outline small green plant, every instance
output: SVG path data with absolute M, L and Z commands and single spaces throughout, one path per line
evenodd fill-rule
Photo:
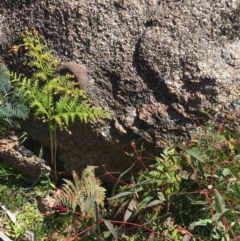
M 132 178 L 130 183 L 124 183 L 119 179 L 116 184 L 120 186 L 119 187 L 116 194 L 109 198 L 109 208 L 114 216 L 120 218 L 123 214 L 123 219 L 122 223 L 118 229 L 118 234 L 121 238 L 122 235 L 126 235 L 129 239 L 134 237 L 135 240 L 181 240 L 182 234 L 177 226 L 175 225 L 174 220 L 170 213 L 169 209 L 172 195 L 173 196 L 177 194 L 180 188 L 181 179 L 178 175 L 179 163 L 176 150 L 174 147 L 168 147 L 164 149 L 162 154 L 158 157 L 151 156 L 145 157 L 142 156 L 145 151 L 143 147 L 138 151 L 134 143 L 132 144 L 134 152 L 130 155 L 143 165 L 143 169 L 139 174 Z M 154 163 L 147 168 L 142 161 L 146 158 Z M 132 228 L 128 232 L 129 223 L 131 223 Z M 128 171 L 129 171 L 135 166 L 133 165 Z M 114 187 L 114 194 L 116 191 L 116 187 Z M 119 177 L 122 178 L 123 174 Z
M 218 121 L 208 114 L 212 123 L 205 127 L 202 126 L 201 132 L 196 134 L 189 143 L 181 144 L 177 144 L 180 151 L 179 159 L 181 164 L 181 168 L 178 175 L 183 178 L 182 187 L 182 193 L 175 197 L 174 204 L 178 200 L 185 200 L 185 211 L 180 213 L 180 205 L 176 205 L 172 210 L 180 216 L 177 221 L 182 225 L 187 225 L 193 236 L 192 240 L 204 240 L 208 241 L 227 240 L 239 240 L 240 226 L 239 204 L 240 198 L 240 171 L 239 167 L 240 153 L 240 140 L 234 118 L 228 114 L 224 114 Z
M 28 203 L 26 203 L 22 209 L 20 213 L 16 214 L 17 219 L 17 223 L 9 223 L 9 221 L 6 221 L 4 227 L 6 230 L 6 235 L 15 239 L 22 240 L 27 240 L 25 237 L 26 234 L 32 232 L 37 240 L 39 237 L 39 233 L 42 237 L 42 227 L 38 227 L 40 223 L 43 223 L 44 219 L 43 215 L 40 214 L 36 208 Z
M 31 78 L 21 78 L 14 73 L 10 73 L 12 83 L 20 89 L 24 93 L 24 97 L 28 100 L 29 106 L 32 109 L 35 116 L 44 122 L 48 122 L 51 152 L 51 160 L 54 167 L 55 174 L 57 178 L 56 164 L 57 146 L 57 140 L 56 135 L 57 127 L 61 130 L 65 129 L 71 134 L 68 128 L 70 121 L 74 122 L 76 116 L 81 122 L 86 122 L 90 120 L 96 121 L 100 118 L 109 118 L 109 114 L 100 108 L 93 106 L 89 101 L 84 90 L 79 89 L 78 84 L 69 80 L 73 77 L 69 74 L 62 76 L 55 76 L 56 68 L 59 62 L 51 53 L 43 43 L 42 39 L 39 34 L 34 28 L 30 30 L 26 27 L 23 36 L 23 44 L 12 47 L 11 52 L 17 52 L 19 48 L 24 47 L 26 51 L 26 55 L 32 60 L 28 63 L 32 68 L 36 69 L 36 71 Z
M 121 174 L 119 180 L 113 177 L 106 171 L 109 175 L 117 181 L 118 189 L 114 188 L 114 194 L 109 200 L 108 213 L 112 213 L 114 217 L 122 220 L 117 229 L 118 237 L 133 237 L 137 240 L 143 238 L 150 240 L 170 240 L 179 241 L 183 240 L 204 241 L 240 240 L 240 208 L 239 204 L 240 198 L 240 171 L 239 167 L 240 157 L 240 140 L 236 122 L 232 116 L 228 114 L 224 114 L 220 119 L 216 120 L 208 114 L 211 124 L 202 127 L 201 131 L 196 133 L 191 140 L 184 143 L 176 143 L 176 145 L 170 147 L 166 147 L 160 157 L 155 157 L 144 154 L 144 149 L 137 150 L 135 145 L 133 145 L 134 153 L 129 154 L 142 164 L 144 170 L 132 178 L 130 183 L 121 181 L 124 173 Z M 147 168 L 144 164 L 145 159 L 152 160 L 153 164 Z
M 65 180 L 62 188 L 56 191 L 57 205 L 52 209 L 60 215 L 55 219 L 53 214 L 48 216 L 42 222 L 47 240 L 101 240 L 129 241 L 133 240 L 180 241 L 190 240 L 197 241 L 222 241 L 239 240 L 240 226 L 240 171 L 239 167 L 240 157 L 240 138 L 233 117 L 227 114 L 216 120 L 210 116 L 211 124 L 201 127 L 201 131 L 197 132 L 190 140 L 183 143 L 177 143 L 173 146 L 167 146 L 159 156 L 153 156 L 147 153 L 143 147 L 138 150 L 135 144 L 131 144 L 134 152 L 128 155 L 135 157 L 136 161 L 127 171 L 122 173 L 119 178 L 114 177 L 104 166 L 107 175 L 116 181 L 111 197 L 104 200 L 106 194 L 105 189 L 101 187 L 101 183 L 94 173 L 95 167 L 87 167 L 83 172 L 80 179 L 76 173 L 73 173 L 73 181 Z M 132 177 L 129 182 L 122 181 L 124 175 L 131 170 L 139 162 L 143 166 L 143 170 Z M 22 228 L 9 226 L 13 236 L 22 234 Z M 146 159 L 153 162 L 147 168 L 144 163 Z M 39 233 L 43 234 L 42 228 Z
M 59 201 L 64 204 L 68 207 L 75 211 L 77 207 L 79 208 L 82 213 L 89 212 L 91 205 L 95 201 L 97 205 L 103 207 L 104 205 L 104 201 L 106 194 L 106 188 L 101 187 L 101 183 L 99 179 L 95 177 L 94 170 L 97 167 L 93 166 L 89 166 L 83 170 L 81 180 L 75 171 L 73 173 L 73 182 L 67 179 L 63 179 L 64 183 L 61 189 L 61 194 L 59 197 Z M 89 202 L 92 197 L 94 198 L 89 204 Z
M 83 170 L 81 178 L 80 179 L 76 173 L 77 172 L 73 172 L 73 181 L 63 179 L 64 183 L 62 187 L 56 191 L 53 197 L 57 200 L 53 203 L 57 205 L 51 208 L 57 212 L 64 213 L 63 217 L 56 222 L 61 223 L 61 228 L 55 231 L 55 237 L 57 237 L 57 240 L 61 240 L 62 236 L 61 235 L 66 228 L 69 227 L 69 219 L 71 222 L 71 227 L 65 235 L 73 240 L 86 240 L 87 237 L 89 241 L 90 240 L 103 240 L 99 225 L 104 222 L 107 227 L 112 227 L 111 223 L 107 220 L 103 220 L 104 210 L 104 202 L 106 194 L 106 188 L 101 187 L 101 183 L 99 179 L 94 175 L 95 166 L 89 166 Z M 114 233 L 116 232 L 112 229 Z M 48 208 L 51 206 L 47 206 Z
M 16 218 L 16 223 L 13 222 L 6 214 L 4 210 L 0 207 L 0 230 L 4 232 L 7 235 L 15 240 L 30 240 L 25 237 L 26 233 L 27 234 L 31 235 L 32 232 L 36 238 L 33 240 L 41 240 L 46 234 L 45 226 L 46 228 L 45 220 L 44 216 L 39 212 L 36 204 L 34 201 L 36 195 L 48 195 L 52 187 L 50 187 L 50 179 L 47 184 L 48 177 L 44 174 L 40 179 L 39 177 L 38 183 L 32 183 L 32 180 L 26 180 L 22 175 L 18 173 L 11 167 L 6 163 L 0 162 L 0 199 L 1 205 L 4 205 L 7 209 L 13 213 Z M 49 230 L 54 231 L 49 225 L 48 227 Z
M 21 91 L 17 88 L 13 88 L 9 79 L 9 77 L 7 74 L 7 68 L 3 65 L 1 65 L 0 68 L 0 130 L 3 131 L 9 128 L 13 128 L 15 123 L 15 125 L 17 125 L 13 120 L 13 118 L 19 118 L 26 119 L 28 116 L 28 109 L 24 103 L 23 101 L 23 97 Z
M 7 231 L 6 230 L 6 235 L 10 237 L 15 239 L 19 239 L 19 238 L 23 237 L 24 233 L 24 229 L 22 229 L 22 228 L 18 223 L 14 224 L 8 224 L 8 222 L 6 222 L 4 227 Z

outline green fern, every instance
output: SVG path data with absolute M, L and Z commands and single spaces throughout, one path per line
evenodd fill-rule
M 67 206 L 69 208 L 75 211 L 77 207 L 80 208 L 81 212 L 83 213 L 87 213 L 87 204 L 90 199 L 93 195 L 95 195 L 95 199 L 94 199 L 99 207 L 103 207 L 104 205 L 104 200 L 106 196 L 106 189 L 102 187 L 101 186 L 101 181 L 97 178 L 95 176 L 94 172 L 95 166 L 88 166 L 87 168 L 83 170 L 82 176 L 81 179 L 80 179 L 75 171 L 73 173 L 73 182 L 69 180 L 65 179 L 63 179 L 65 183 L 63 185 L 60 196 L 58 197 L 60 202 Z
M 11 84 L 8 77 L 6 73 L 7 72 L 7 68 L 5 66 L 1 65 L 0 68 L 0 91 L 4 93 L 2 94 L 7 94 L 11 89 Z
M 11 118 L 0 116 L 0 129 L 1 131 L 5 131 L 5 130 L 13 128 L 18 126 Z
M 96 121 L 100 118 L 109 118 L 109 114 L 105 111 L 92 105 L 88 100 L 85 91 L 78 88 L 77 83 L 69 80 L 74 76 L 68 74 L 63 76 L 55 77 L 56 67 L 59 62 L 51 53 L 44 44 L 38 33 L 35 29 L 30 30 L 26 27 L 23 37 L 23 44 L 17 46 L 13 46 L 11 50 L 13 52 L 17 52 L 20 47 L 25 47 L 27 53 L 25 54 L 31 58 L 29 65 L 37 69 L 37 70 L 30 79 L 26 78 L 21 78 L 14 73 L 10 73 L 12 83 L 24 92 L 24 97 L 29 101 L 29 107 L 34 111 L 35 116 L 49 123 L 49 132 L 51 152 L 51 160 L 54 167 L 56 177 L 57 177 L 56 162 L 56 153 L 57 149 L 56 130 L 57 128 L 64 129 L 70 132 L 68 129 L 69 121 L 74 122 L 77 117 L 82 122 L 88 122 L 89 120 Z
M 7 68 L 1 64 L 0 69 L 0 128 L 2 131 L 13 127 L 15 123 L 12 118 L 17 117 L 15 118 L 19 118 L 26 119 L 28 116 L 28 110 L 26 106 L 23 101 L 23 97 L 21 91 L 17 88 L 13 89 L 10 82 L 9 77 L 7 74 Z

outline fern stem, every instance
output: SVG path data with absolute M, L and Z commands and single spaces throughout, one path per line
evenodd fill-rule
M 49 130 L 50 140 L 51 158 L 51 162 L 54 167 L 54 172 L 56 180 L 57 178 L 56 158 L 56 124 L 54 120 L 52 120 L 52 114 L 50 100 L 50 94 L 49 81 L 47 77 L 45 80 L 46 81 L 47 89 L 47 94 L 48 92 L 47 99 L 47 108 L 48 116 Z M 41 64 L 42 66 L 42 63 Z
M 104 239 L 96 233 L 94 229 L 93 229 L 96 225 L 97 224 L 93 224 L 93 225 L 89 227 L 84 220 L 78 219 L 82 225 L 85 229 L 84 232 L 88 232 L 87 231 L 91 233 L 96 237 L 98 241 L 104 241 Z
M 52 166 L 54 163 L 54 154 L 53 149 L 54 151 L 53 146 L 53 133 L 52 129 L 51 122 L 49 122 L 49 132 L 50 142 L 51 156 L 51 162 Z
M 54 123 L 53 136 L 53 148 L 54 146 L 53 151 L 53 156 L 54 160 L 53 158 L 54 164 L 54 171 L 56 179 L 57 179 L 57 163 L 56 159 L 57 153 L 57 143 L 56 132 L 57 126 L 56 128 L 56 123 Z
M 50 141 L 51 157 L 51 163 L 54 169 L 54 173 L 57 180 L 57 168 L 56 163 L 57 147 L 56 130 L 56 123 L 52 124 L 53 123 L 49 122 L 49 131 Z

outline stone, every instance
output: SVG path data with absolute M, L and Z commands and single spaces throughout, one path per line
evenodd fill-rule
M 0 1 L 0 52 L 2 60 L 8 68 L 23 75 L 30 75 L 32 70 L 27 66 L 27 59 L 20 52 L 18 56 L 12 56 L 7 53 L 13 44 L 20 43 L 20 34 L 25 26 L 33 26 L 44 36 L 46 43 L 54 54 L 64 62 L 73 62 L 86 68 L 92 83 L 87 93 L 93 104 L 102 107 L 111 113 L 113 120 L 87 124 L 75 123 L 71 126 L 73 135 L 69 136 L 65 133 L 58 133 L 59 159 L 68 171 L 81 170 L 88 165 L 106 164 L 109 170 L 121 171 L 127 168 L 134 160 L 124 155 L 124 151 L 131 151 L 130 142 L 134 141 L 145 145 L 149 152 L 158 153 L 161 146 L 161 140 L 172 141 L 190 138 L 197 124 L 192 120 L 199 116 L 199 109 L 203 108 L 217 113 L 223 108 L 234 112 L 239 117 L 239 103 L 240 48 L 239 37 L 240 31 L 239 4 L 237 0 L 226 1 L 192 0 L 167 1 L 149 0 L 90 0 L 58 0 L 44 1 L 28 0 L 14 1 Z M 21 126 L 30 133 L 34 139 L 39 140 L 46 145 L 48 138 L 42 129 L 42 125 L 30 122 Z

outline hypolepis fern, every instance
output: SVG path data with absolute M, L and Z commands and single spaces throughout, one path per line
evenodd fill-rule
M 64 183 L 61 189 L 61 190 L 60 194 L 58 198 L 60 202 L 64 204 L 67 207 L 75 211 L 77 207 L 79 208 L 82 213 L 86 213 L 87 211 L 87 204 L 90 198 L 94 195 L 94 201 L 96 201 L 97 205 L 103 207 L 104 205 L 104 201 L 106 194 L 106 189 L 102 187 L 101 186 L 101 181 L 95 176 L 94 171 L 96 167 L 94 166 L 88 166 L 88 167 L 84 169 L 81 178 L 80 178 L 74 170 L 73 175 L 73 182 L 69 180 L 65 179 L 62 180 L 66 183 Z
M 59 62 L 51 53 L 43 43 L 42 39 L 39 34 L 34 28 L 30 30 L 26 27 L 23 36 L 23 44 L 12 47 L 11 52 L 17 52 L 19 48 L 24 47 L 26 51 L 26 55 L 32 60 L 29 63 L 30 66 L 38 70 L 29 78 L 22 78 L 14 73 L 10 73 L 12 83 L 25 93 L 24 95 L 28 102 L 30 107 L 33 111 L 34 115 L 45 122 L 48 122 L 51 152 L 51 160 L 54 167 L 56 178 L 57 176 L 56 162 L 57 146 L 56 132 L 57 128 L 66 130 L 71 134 L 68 129 L 69 121 L 73 122 L 77 117 L 81 122 L 86 122 L 90 120 L 96 121 L 100 118 L 108 118 L 109 114 L 102 109 L 94 106 L 90 103 L 86 95 L 85 91 L 80 89 L 77 83 L 70 80 L 73 76 L 69 74 L 58 76 L 55 75 L 56 69 Z

